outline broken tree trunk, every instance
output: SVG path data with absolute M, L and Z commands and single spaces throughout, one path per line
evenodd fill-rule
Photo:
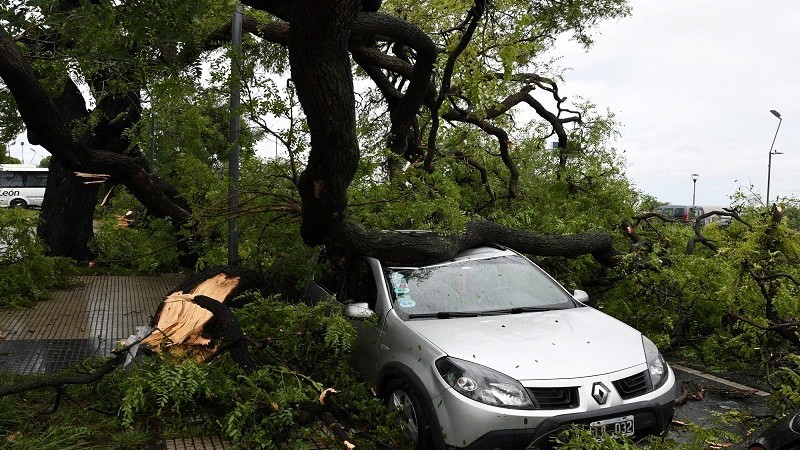
M 228 309 L 228 304 L 251 285 L 249 277 L 242 270 L 226 268 L 216 268 L 198 274 L 186 280 L 166 297 L 158 308 L 151 324 L 153 332 L 142 341 L 157 353 L 166 353 L 177 357 L 189 356 L 200 362 L 205 360 L 217 351 L 219 342 L 216 338 L 223 337 L 229 342 L 242 340 L 241 331 L 235 319 Z M 246 349 L 239 348 L 233 354 L 238 364 L 246 370 L 252 369 L 252 362 Z

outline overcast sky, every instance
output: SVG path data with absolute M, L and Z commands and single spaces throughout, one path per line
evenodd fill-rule
M 731 194 L 740 186 L 754 186 L 754 191 L 763 197 L 766 191 L 769 150 L 779 122 L 768 110 L 775 108 L 784 118 L 774 147 L 785 154 L 773 156 L 770 196 L 800 196 L 800 40 L 800 3 L 796 0 L 632 0 L 633 17 L 601 24 L 594 46 L 586 53 L 575 44 L 560 44 L 561 64 L 572 69 L 566 72 L 561 92 L 580 95 L 595 102 L 601 109 L 611 108 L 623 125 L 617 147 L 626 151 L 627 173 L 639 189 L 664 201 L 685 204 L 692 201 L 691 173 L 698 173 L 696 203 L 700 205 L 727 205 Z
M 631 0 L 633 17 L 601 24 L 595 44 L 587 54 L 576 44 L 564 41 L 557 49 L 562 65 L 569 67 L 560 91 L 565 95 L 579 95 L 615 112 L 623 126 L 616 146 L 625 152 L 628 173 L 638 189 L 665 201 L 684 204 L 692 201 L 691 173 L 698 173 L 696 204 L 702 205 L 727 205 L 731 194 L 740 186 L 748 187 L 752 184 L 757 195 L 765 196 L 769 150 L 778 124 L 770 109 L 778 110 L 784 118 L 774 148 L 784 154 L 774 156 L 770 196 L 800 196 L 800 41 L 800 2 L 796 0 Z M 37 162 L 46 154 L 42 148 L 25 145 L 24 162 Z M 12 146 L 12 155 L 20 157 L 21 146 Z

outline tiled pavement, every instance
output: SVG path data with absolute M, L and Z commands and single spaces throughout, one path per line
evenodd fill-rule
M 0 372 L 27 374 L 52 372 L 75 365 L 87 357 L 108 355 L 116 342 L 136 332 L 136 326 L 149 324 L 150 318 L 165 295 L 181 282 L 185 277 L 179 273 L 154 276 L 89 276 L 81 277 L 82 286 L 71 290 L 55 292 L 52 300 L 41 302 L 31 309 L 0 311 Z

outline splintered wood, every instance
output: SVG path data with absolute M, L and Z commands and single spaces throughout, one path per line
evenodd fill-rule
M 215 351 L 216 347 L 209 338 L 202 335 L 205 326 L 213 317 L 212 313 L 194 303 L 194 298 L 199 295 L 204 295 L 222 303 L 226 298 L 238 285 L 240 280 L 238 276 L 227 276 L 223 272 L 202 282 L 186 293 L 179 291 L 171 294 L 164 300 L 159 314 L 156 329 L 142 342 L 148 345 L 157 353 L 167 349 L 172 353 L 178 355 L 183 355 L 191 350 L 195 358 L 200 361 Z

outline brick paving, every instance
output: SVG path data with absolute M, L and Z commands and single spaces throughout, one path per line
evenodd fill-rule
M 223 450 L 227 448 L 226 444 L 218 437 L 191 437 L 189 438 L 184 438 L 168 439 L 165 444 L 166 450 Z

